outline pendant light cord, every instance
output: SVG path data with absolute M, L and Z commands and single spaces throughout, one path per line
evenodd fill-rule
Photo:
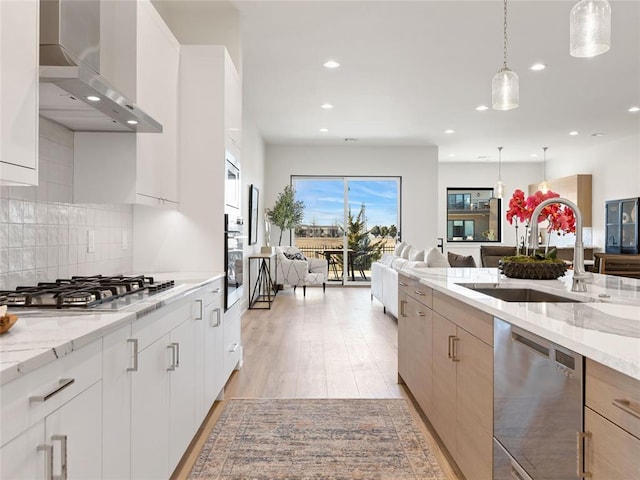
M 501 181 L 501 154 L 503 147 L 497 147 L 499 152 L 499 176 L 498 180 Z
M 507 70 L 507 45 L 508 41 L 507 34 L 507 0 L 504 0 L 504 18 L 503 29 L 504 33 L 503 54 L 504 60 L 503 64 L 503 68 Z
M 543 147 L 543 181 L 546 182 L 546 155 L 547 149 L 550 147 Z

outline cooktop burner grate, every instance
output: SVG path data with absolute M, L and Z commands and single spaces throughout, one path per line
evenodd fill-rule
M 74 276 L 69 279 L 58 279 L 54 282 L 41 282 L 34 286 L 19 286 L 13 291 L 0 291 L 0 305 L 6 305 L 10 307 L 55 308 L 61 309 L 74 307 L 90 308 L 128 296 L 136 296 L 140 302 L 148 296 L 175 286 L 174 280 L 156 282 L 153 277 L 145 276 L 107 276 L 97 275 L 95 276 Z M 127 302 L 128 306 L 133 302 Z

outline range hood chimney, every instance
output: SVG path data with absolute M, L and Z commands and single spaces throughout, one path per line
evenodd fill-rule
M 40 0 L 40 90 L 39 94 L 40 114 L 74 131 L 101 131 L 162 133 L 162 125 L 145 113 L 131 101 L 116 91 L 100 74 L 100 0 Z

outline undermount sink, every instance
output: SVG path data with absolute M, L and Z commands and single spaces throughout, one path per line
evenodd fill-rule
M 459 285 L 492 297 L 508 302 L 541 302 L 558 303 L 563 302 L 576 303 L 583 302 L 586 300 L 562 296 L 530 288 L 504 287 L 499 284 L 457 284 Z

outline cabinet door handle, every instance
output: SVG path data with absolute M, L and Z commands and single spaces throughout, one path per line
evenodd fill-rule
M 221 292 L 221 288 L 216 288 L 216 289 L 211 291 L 211 293 L 219 294 Z
M 172 345 L 175 345 L 175 354 L 176 358 L 175 365 L 177 369 L 180 365 L 180 347 L 178 342 L 173 342 Z
M 577 476 L 580 478 L 591 478 L 592 474 L 584 469 L 584 455 L 583 453 L 586 448 L 586 441 L 592 436 L 591 432 L 577 432 L 577 454 L 576 458 L 577 462 Z
M 414 293 L 420 296 L 424 296 L 426 294 L 423 292 L 418 290 L 414 290 Z
M 409 285 L 401 281 L 399 281 L 399 285 L 402 287 L 405 287 Z
M 400 305 L 400 315 L 403 317 L 407 317 L 407 316 L 404 310 L 404 306 L 406 305 L 407 301 L 403 300 L 401 300 Z
M 238 349 L 239 345 L 238 343 L 234 343 L 229 350 L 229 352 L 234 352 Z
M 50 391 L 42 395 L 31 396 L 29 399 L 30 402 L 45 402 L 60 392 L 74 383 L 75 379 L 59 379 L 59 384 L 54 388 Z
M 170 349 L 172 354 L 172 359 L 171 363 L 167 369 L 167 371 L 174 371 L 176 367 L 176 343 L 172 343 L 166 347 L 168 348 L 166 349 Z
M 133 338 L 135 339 L 127 339 L 127 343 L 131 343 L 133 347 L 132 357 L 133 361 L 133 367 L 129 367 L 125 370 L 128 371 L 133 372 L 138 371 L 138 339 Z
M 51 438 L 52 441 L 61 441 L 60 454 L 60 459 L 61 473 L 58 477 L 57 475 L 51 476 L 55 480 L 67 480 L 68 475 L 67 454 L 67 435 L 53 435 Z
M 221 324 L 221 310 L 220 308 L 216 308 L 211 311 L 211 316 L 212 318 L 210 323 L 212 328 L 219 327 Z M 216 321 L 217 322 L 213 323 L 213 318 L 214 312 L 216 315 Z
M 448 357 L 451 361 L 456 362 L 460 361 L 459 360 L 456 356 L 455 347 L 455 342 L 459 341 L 459 338 L 454 335 L 449 335 L 448 338 Z
M 416 312 L 418 316 L 423 317 L 427 316 L 426 315 L 426 312 L 418 311 Z
M 37 446 L 37 451 L 45 451 L 45 456 L 44 458 L 45 462 L 45 480 L 53 480 L 53 445 L 42 444 Z
M 195 320 L 202 320 L 203 318 L 203 300 L 198 299 L 195 301 L 199 303 L 199 314 L 196 318 L 195 316 Z
M 614 399 L 612 402 L 613 405 L 627 413 L 635 417 L 640 419 L 640 411 L 635 407 L 631 401 L 624 399 Z

